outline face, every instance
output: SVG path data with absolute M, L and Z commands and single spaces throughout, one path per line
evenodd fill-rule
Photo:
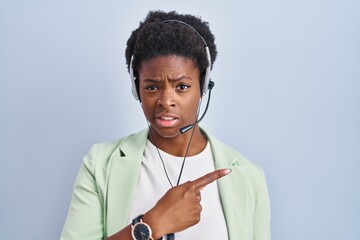
M 198 106 L 200 98 L 200 72 L 192 60 L 187 58 L 173 55 L 169 56 L 161 56 L 142 62 L 139 69 L 139 89 L 143 110 L 146 117 L 154 131 L 157 137 L 168 138 L 172 138 L 180 136 L 179 129 L 195 122 L 197 118 Z

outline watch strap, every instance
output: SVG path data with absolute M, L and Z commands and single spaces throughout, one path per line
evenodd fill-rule
M 173 233 L 169 233 L 171 234 L 167 234 L 167 240 L 175 240 L 175 234 Z M 162 239 L 162 238 L 161 237 L 161 239 Z
M 133 227 L 136 223 L 140 222 L 143 216 L 143 214 L 140 215 L 132 220 L 132 225 Z

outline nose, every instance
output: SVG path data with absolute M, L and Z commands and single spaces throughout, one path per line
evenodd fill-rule
M 175 105 L 173 93 L 172 89 L 164 89 L 161 93 L 158 100 L 157 101 L 157 105 L 163 107 L 161 108 L 168 109 L 174 107 L 175 107 Z

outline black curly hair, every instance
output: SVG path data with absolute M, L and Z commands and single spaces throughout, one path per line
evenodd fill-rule
M 133 31 L 127 42 L 127 47 L 125 53 L 128 70 L 130 70 L 130 65 L 131 57 L 133 56 L 132 66 L 136 77 L 141 62 L 158 56 L 177 55 L 191 59 L 198 68 L 202 74 L 209 65 L 205 49 L 205 44 L 202 39 L 204 39 L 210 51 L 212 66 L 217 56 L 216 46 L 214 41 L 215 37 L 210 30 L 207 22 L 202 21 L 199 17 L 187 14 L 180 14 L 175 11 L 166 12 L 160 11 L 150 11 L 144 20 L 137 29 Z M 177 20 L 186 23 L 185 24 L 175 21 L 165 21 L 167 20 Z M 198 34 L 192 29 L 193 27 L 198 33 Z M 187 26 L 187 24 L 192 27 Z

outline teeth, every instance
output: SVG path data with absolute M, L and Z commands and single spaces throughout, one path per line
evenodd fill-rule
M 168 120 L 166 121 L 174 120 L 174 118 L 170 117 L 161 117 L 162 120 Z

